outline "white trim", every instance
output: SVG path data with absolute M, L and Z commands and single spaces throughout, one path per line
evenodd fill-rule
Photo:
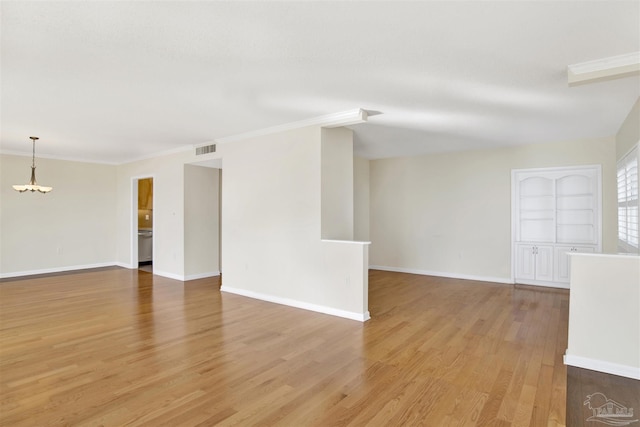
M 368 121 L 368 114 L 366 110 L 358 108 L 358 109 L 335 113 L 315 118 L 317 120 L 321 120 L 320 125 L 326 128 L 332 128 L 364 123 Z
M 220 271 L 214 271 L 212 272 L 208 272 L 189 275 L 184 276 L 184 281 L 188 281 L 193 280 L 205 278 L 212 277 L 220 276 Z
M 255 299 L 312 311 L 364 322 L 370 319 L 370 315 L 369 311 L 362 313 L 353 312 L 315 304 L 270 295 L 222 285 L 220 289 L 221 291 Z
M 131 159 L 116 161 L 110 161 L 91 159 L 80 157 L 71 157 L 38 153 L 37 158 L 76 162 L 85 163 L 102 164 L 114 166 L 118 166 L 136 162 L 184 152 L 191 151 L 196 146 L 190 146 L 186 147 L 182 146 L 175 148 L 138 157 Z M 32 153 L 28 152 L 12 150 L 0 149 L 0 155 L 10 155 L 32 158 Z
M 221 274 L 220 271 L 201 273 L 190 275 L 186 275 L 177 274 L 169 272 L 161 271 L 154 268 L 153 274 L 156 275 L 183 282 L 204 278 L 211 277 L 219 276 Z
M 549 282 L 533 280 L 521 279 L 515 281 L 516 285 L 520 284 L 521 285 L 529 285 L 561 289 L 570 289 L 569 283 L 559 282 Z
M 605 258 L 613 258 L 624 259 L 630 257 L 636 257 L 639 255 L 636 253 L 616 253 L 618 254 L 610 253 L 593 253 L 579 252 L 575 252 L 568 255 L 573 256 L 583 256 Z
M 131 189 L 131 206 L 130 229 L 131 238 L 130 243 L 130 266 L 139 266 L 138 251 L 138 186 L 139 180 L 151 178 L 153 181 L 153 190 L 155 194 L 157 181 L 154 173 L 149 175 L 138 175 L 130 177 Z M 156 247 L 157 237 L 155 228 L 153 229 L 152 250 L 152 262 L 154 261 L 157 252 Z M 156 209 L 155 211 L 156 198 L 154 196 L 152 204 L 153 218 L 155 224 Z
M 130 178 L 130 200 L 131 204 L 130 211 L 130 227 L 129 231 L 130 237 L 130 249 L 129 264 L 133 266 L 139 265 L 138 254 L 139 249 L 138 244 L 137 232 L 138 228 L 138 199 L 139 179 L 145 179 L 135 176 Z M 152 242 L 152 262 L 153 260 L 153 245 L 155 237 Z M 155 196 L 154 201 L 155 203 Z
M 602 168 L 601 164 L 587 164 L 583 165 L 563 166 L 548 167 L 530 168 L 512 169 L 512 172 L 523 173 L 551 172 L 562 172 L 568 170 L 578 170 L 592 168 L 598 168 L 600 172 Z
M 220 138 L 214 140 L 213 143 L 224 143 L 233 142 L 250 138 L 272 134 L 315 125 L 323 127 L 336 127 L 367 122 L 368 116 L 365 110 L 359 108 L 352 110 L 330 114 L 294 122 L 284 124 Z
M 156 275 L 184 282 L 185 281 L 185 277 L 186 276 L 168 272 L 160 271 L 154 268 L 153 270 L 153 274 Z
M 640 74 L 640 52 L 631 52 L 631 53 L 605 58 L 567 66 L 567 77 L 568 85 L 572 86 L 624 77 L 634 76 Z
M 130 264 L 119 262 L 108 262 L 104 263 L 100 263 L 51 268 L 7 273 L 0 273 L 0 279 L 34 275 L 55 273 L 71 271 L 107 267 L 119 267 L 129 269 L 137 269 L 139 268 Z M 153 274 L 172 279 L 182 281 L 186 281 L 218 276 L 221 274 L 220 271 L 216 271 L 196 274 L 185 276 L 167 272 L 165 272 L 154 269 Z
M 633 379 L 640 380 L 640 367 L 628 366 L 605 361 L 578 356 L 577 355 L 565 354 L 563 358 L 565 365 L 573 366 L 577 367 L 606 373 Z
M 37 155 L 37 158 L 65 161 L 77 162 L 84 163 L 101 164 L 115 166 L 119 165 L 121 163 L 110 161 L 104 161 L 100 160 L 70 157 L 54 155 L 46 154 L 41 154 L 40 151 Z M 32 158 L 32 152 L 27 153 L 27 152 L 11 150 L 0 149 L 0 155 L 11 155 L 16 156 L 27 157 Z
M 254 137 L 262 136 L 315 125 L 323 127 L 330 128 L 345 126 L 362 123 L 366 123 L 368 119 L 368 114 L 366 110 L 359 108 L 351 110 L 329 114 L 307 119 L 229 136 L 200 143 L 187 146 L 181 146 L 159 152 L 153 153 L 130 159 L 115 161 L 103 161 L 91 159 L 75 158 L 43 154 L 38 154 L 38 158 L 42 158 L 89 163 L 95 163 L 111 165 L 115 166 L 124 165 L 136 162 L 186 152 L 194 151 L 196 147 L 214 144 L 232 142 Z M 26 152 L 20 151 L 4 150 L 0 149 L 0 154 L 12 155 L 29 157 L 32 155 Z M 221 156 L 218 153 L 207 153 L 213 155 Z
M 369 245 L 372 243 L 368 241 L 362 241 L 342 240 L 322 239 L 321 238 L 321 242 L 340 243 L 360 244 L 361 245 Z
M 139 268 L 131 264 L 120 262 L 115 262 L 114 265 L 120 267 L 128 269 L 136 269 Z
M 454 273 L 423 270 L 409 268 L 405 268 L 384 266 L 370 265 L 369 269 L 386 271 L 406 273 L 431 276 L 451 278 L 467 280 L 479 281 L 506 284 L 513 284 L 512 280 L 506 278 L 485 276 L 470 275 Z
M 34 275 L 54 273 L 64 272 L 76 270 L 81 270 L 105 267 L 120 266 L 120 263 L 114 262 L 106 262 L 102 263 L 98 263 L 90 264 L 59 267 L 48 268 L 44 269 L 23 271 L 7 273 L 0 273 L 0 279 L 17 277 Z
M 568 68 L 573 74 L 577 75 L 595 72 L 598 71 L 603 71 L 618 67 L 633 65 L 640 65 L 640 52 L 633 52 L 629 53 L 585 62 L 569 65 Z
M 144 160 L 153 159 L 160 157 L 167 156 L 174 154 L 186 152 L 190 151 L 194 149 L 192 145 L 187 146 L 183 146 L 177 147 L 163 151 L 141 156 L 137 158 L 129 159 L 116 164 L 119 165 L 123 165 L 140 161 Z

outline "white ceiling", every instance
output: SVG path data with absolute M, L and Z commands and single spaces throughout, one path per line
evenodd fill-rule
M 36 155 L 119 163 L 187 146 L 327 114 L 362 108 L 380 114 L 371 116 L 367 124 L 354 125 L 356 155 L 375 158 L 609 136 L 616 133 L 640 93 L 638 76 L 568 88 L 566 66 L 640 50 L 640 1 L 602 1 L 558 1 L 304 2 L 90 2 L 1 2 L 1 151 L 30 153 L 30 135 L 39 136 Z

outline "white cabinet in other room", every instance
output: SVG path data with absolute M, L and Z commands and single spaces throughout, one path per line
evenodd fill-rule
M 596 165 L 575 167 L 512 170 L 512 216 L 514 253 L 512 258 L 514 265 L 514 278 L 516 283 L 562 287 L 566 288 L 569 281 L 569 252 L 601 252 L 601 167 Z
M 553 269 L 553 246 L 543 245 L 517 244 L 516 247 L 516 276 L 523 279 L 543 281 L 553 281 L 554 272 Z
M 596 249 L 592 246 L 556 246 L 554 249 L 554 282 L 569 283 L 570 275 L 570 259 L 569 254 L 574 253 L 594 253 Z

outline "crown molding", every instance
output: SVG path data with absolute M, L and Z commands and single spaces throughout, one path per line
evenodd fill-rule
M 360 108 L 352 110 L 329 114 L 299 121 L 289 123 L 216 139 L 210 140 L 206 142 L 186 146 L 182 146 L 171 149 L 121 161 L 103 161 L 92 159 L 76 158 L 43 154 L 38 154 L 37 158 L 61 160 L 112 165 L 117 166 L 184 152 L 191 151 L 198 147 L 212 144 L 233 142 L 255 137 L 277 133 L 310 126 L 316 126 L 332 128 L 367 122 L 368 118 L 368 114 L 366 110 Z M 5 150 L 0 149 L 0 154 L 23 156 L 31 156 L 31 153 Z
M 118 165 L 122 165 L 144 160 L 153 159 L 174 154 L 190 151 L 192 151 L 194 146 L 192 144 L 187 146 L 181 146 L 159 152 L 151 153 L 150 154 L 116 163 Z
M 139 161 L 146 160 L 179 153 L 193 150 L 193 148 L 190 144 L 189 146 L 182 146 L 160 152 L 153 153 L 140 157 L 119 161 L 104 161 L 93 159 L 89 159 L 81 157 L 72 157 L 60 156 L 45 154 L 37 154 L 36 159 L 46 159 L 67 161 L 87 163 L 102 164 L 116 166 L 123 165 Z M 31 157 L 33 153 L 20 151 L 6 150 L 0 150 L 0 154 L 5 155 L 10 155 L 26 157 Z
M 108 161 L 104 161 L 79 157 L 73 157 L 61 156 L 46 154 L 42 154 L 38 153 L 36 156 L 36 161 L 39 159 L 45 159 L 66 161 L 98 164 L 111 165 L 116 166 L 123 163 Z M 11 155 L 16 156 L 27 157 L 32 158 L 32 152 L 17 151 L 11 150 L 0 150 L 0 155 Z
M 357 109 L 325 115 L 303 120 L 261 129 L 239 134 L 216 139 L 209 143 L 224 143 L 233 142 L 255 137 L 268 135 L 310 126 L 318 126 L 331 128 L 367 122 L 368 115 L 365 110 L 359 108 Z
M 571 65 L 567 69 L 569 86 L 573 86 L 595 82 L 608 80 L 636 75 L 640 75 L 640 52 L 634 52 Z

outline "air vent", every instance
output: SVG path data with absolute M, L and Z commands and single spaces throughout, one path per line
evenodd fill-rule
M 196 155 L 202 155 L 216 152 L 216 146 L 217 145 L 214 144 L 205 146 L 197 147 L 196 149 Z

